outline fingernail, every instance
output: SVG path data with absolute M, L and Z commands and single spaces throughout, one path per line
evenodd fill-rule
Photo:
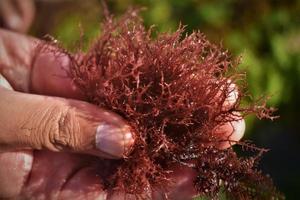
M 97 127 L 96 134 L 96 147 L 100 150 L 115 157 L 121 158 L 127 155 L 131 148 L 134 142 L 133 135 L 131 131 L 130 130 L 129 126 L 117 127 L 113 125 L 105 123 L 103 123 Z
M 239 119 L 241 120 L 231 122 L 232 125 L 234 130 L 233 133 L 232 139 L 236 141 L 239 141 L 242 137 L 244 134 L 246 127 L 246 125 L 244 119 Z

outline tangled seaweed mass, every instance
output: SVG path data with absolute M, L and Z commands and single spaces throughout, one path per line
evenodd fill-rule
M 236 72 L 235 68 L 237 63 L 231 61 L 230 56 L 218 46 L 209 42 L 202 33 L 198 32 L 183 36 L 184 27 L 180 27 L 175 33 L 159 33 L 156 37 L 152 37 L 152 29 L 146 29 L 136 10 L 131 10 L 118 20 L 108 15 L 102 26 L 102 33 L 87 52 L 76 57 L 64 50 L 70 57 L 72 61 L 72 67 L 70 75 L 79 88 L 83 91 L 89 102 L 117 113 L 127 120 L 135 134 L 135 144 L 131 150 L 124 159 L 115 162 L 114 172 L 106 177 L 104 182 L 107 189 L 112 189 L 134 195 L 139 198 L 145 197 L 148 188 L 164 188 L 173 181 L 169 179 L 170 168 L 175 165 L 180 165 L 191 168 L 198 174 L 194 181 L 194 185 L 199 194 L 216 200 L 221 190 L 230 199 L 278 199 L 282 198 L 273 185 L 271 180 L 255 167 L 264 150 L 246 142 L 236 142 L 245 151 L 252 151 L 255 155 L 247 157 L 239 157 L 232 148 L 220 149 L 220 144 L 226 140 L 230 143 L 229 138 L 220 140 L 213 131 L 220 125 L 238 120 L 243 116 L 253 112 L 260 118 L 270 118 L 271 110 L 262 105 L 258 106 L 254 104 L 245 108 L 241 106 L 241 98 L 246 96 L 239 90 L 237 101 L 232 106 L 224 106 L 232 91 L 232 84 L 243 79 L 242 75 Z

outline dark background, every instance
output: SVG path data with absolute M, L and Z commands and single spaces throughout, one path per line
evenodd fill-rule
M 208 39 L 222 45 L 232 53 L 233 57 L 242 56 L 242 61 L 239 67 L 241 71 L 246 71 L 250 91 L 256 99 L 263 95 L 270 95 L 269 105 L 278 108 L 277 114 L 281 117 L 274 122 L 268 121 L 259 121 L 254 116 L 246 118 L 247 124 L 246 139 L 251 139 L 259 146 L 265 147 L 270 149 L 261 162 L 261 169 L 272 176 L 277 187 L 286 195 L 287 199 L 297 199 L 300 195 L 300 115 L 299 108 L 300 96 L 300 0 L 280 0 L 173 0 L 117 0 L 108 2 L 111 12 L 120 16 L 129 6 L 138 6 L 147 8 L 142 14 L 147 26 L 155 24 L 157 31 L 175 31 L 180 22 L 187 25 L 187 32 L 198 29 L 205 33 Z M 102 15 L 100 2 L 95 0 L 80 1 L 76 0 L 36 0 L 37 12 L 34 24 L 30 31 L 32 35 L 39 37 L 49 34 L 62 41 L 64 46 L 72 49 L 80 39 L 81 28 L 84 33 L 83 40 L 86 44 L 101 31 L 99 25 Z

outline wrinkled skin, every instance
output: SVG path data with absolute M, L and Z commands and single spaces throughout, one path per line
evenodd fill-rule
M 24 142 L 18 133 L 14 133 L 17 135 L 17 141 L 10 143 L 9 134 L 4 134 L 0 139 L 0 199 L 114 199 L 120 199 L 124 198 L 124 194 L 119 194 L 104 189 L 102 178 L 111 172 L 109 160 L 103 158 L 117 157 L 122 157 L 122 153 L 116 156 L 99 151 L 99 148 L 95 154 L 94 144 L 91 148 L 82 147 L 82 143 L 70 149 L 66 148 L 61 148 L 53 149 L 47 146 L 37 145 L 38 141 L 34 137 L 29 139 L 25 146 L 19 145 Z M 14 89 L 23 93 L 18 93 L 0 88 L 0 96 L 8 99 L 8 103 L 5 107 L 17 108 L 26 114 L 20 113 L 20 116 L 14 116 L 10 113 L 1 113 L 1 106 L 0 104 L 0 131 L 4 132 L 9 128 L 14 128 L 10 123 L 6 124 L 1 123 L 4 121 L 12 122 L 27 114 L 26 105 L 21 101 L 15 100 L 10 102 L 10 95 L 27 95 L 19 98 L 46 98 L 41 101 L 42 106 L 48 106 L 52 100 L 45 96 L 34 96 L 26 93 L 31 93 L 83 100 L 84 96 L 78 90 L 67 76 L 68 66 L 69 62 L 67 56 L 63 56 L 59 58 L 54 58 L 52 54 L 38 55 L 35 54 L 34 47 L 39 41 L 35 39 L 1 30 L 0 31 L 0 72 Z M 170 199 L 190 199 L 195 195 L 195 191 L 193 187 L 193 179 L 196 175 L 192 170 L 185 167 L 177 166 L 173 166 L 170 178 L 174 180 L 174 184 L 166 189 Z M 225 125 L 219 128 L 216 133 L 222 137 L 226 137 L 230 135 L 230 139 L 235 140 L 239 140 L 242 136 L 244 132 L 244 121 L 242 120 L 238 123 Z M 86 109 L 92 111 L 87 113 L 92 116 L 100 116 L 100 121 L 105 119 L 101 117 L 108 111 L 98 110 L 91 105 L 80 101 L 74 101 L 67 99 L 59 99 L 59 101 L 73 102 L 72 106 L 76 107 L 80 112 L 79 105 L 86 105 Z M 152 189 L 152 199 L 162 199 L 161 188 Z M 47 140 L 42 132 L 52 132 L 46 128 L 42 131 L 35 133 L 44 140 Z M 78 139 L 82 133 L 78 133 L 74 131 L 75 139 Z M 231 144 L 222 144 L 222 148 L 227 148 Z M 116 143 L 123 143 L 118 138 L 114 138 Z M 121 119 L 117 118 L 116 122 L 125 123 Z M 1 102 L 4 111 L 5 102 Z M 91 143 L 96 142 L 93 140 L 86 143 Z M 92 131 L 94 135 L 94 129 L 87 129 Z

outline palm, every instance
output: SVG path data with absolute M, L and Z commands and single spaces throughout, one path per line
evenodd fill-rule
M 21 152 L 16 152 L 0 153 L 0 162 L 8 168 L 13 169 L 16 173 L 7 173 L 6 177 L 13 192 L 19 188 L 21 189 L 18 199 L 88 199 L 108 199 L 112 200 L 117 199 L 123 199 L 124 195 L 105 190 L 103 183 L 103 178 L 109 176 L 113 172 L 111 166 L 111 161 L 98 158 L 93 156 L 68 153 L 58 153 L 47 151 L 23 151 Z M 171 186 L 169 195 L 174 199 L 187 199 L 194 194 L 191 177 L 194 176 L 188 168 L 182 169 L 177 168 L 173 174 L 172 177 L 176 183 L 172 188 Z M 23 163 L 25 157 L 28 158 L 28 155 L 33 155 L 32 165 L 31 170 L 27 171 L 28 167 L 24 167 L 30 163 Z M 152 198 L 159 199 L 163 196 L 156 192 Z
M 31 173 L 24 188 L 24 193 L 26 194 L 35 193 L 32 195 L 36 197 L 47 194 L 49 199 L 63 199 L 67 196 L 72 199 L 94 199 L 102 192 L 101 188 L 103 188 L 101 184 L 100 174 L 101 170 L 97 170 L 99 164 L 99 159 L 91 156 L 66 153 L 58 153 L 46 151 L 34 151 L 34 161 Z

